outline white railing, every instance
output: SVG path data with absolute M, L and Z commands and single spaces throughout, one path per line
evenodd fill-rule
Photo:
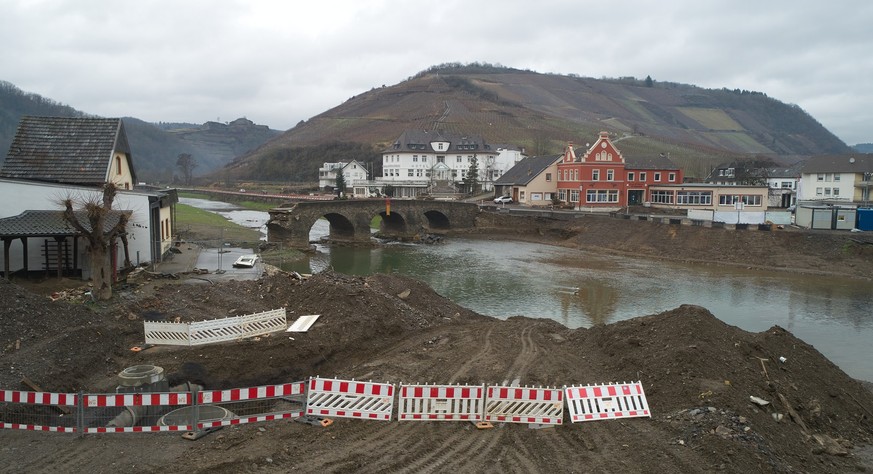
M 145 344 L 191 346 L 242 339 L 285 330 L 287 326 L 285 307 L 260 313 L 189 323 L 144 322 Z

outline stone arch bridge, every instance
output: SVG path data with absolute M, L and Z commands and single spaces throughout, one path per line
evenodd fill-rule
M 269 211 L 270 218 L 267 224 L 267 240 L 298 249 L 309 249 L 309 232 L 316 221 L 323 217 L 330 222 L 330 240 L 339 242 L 365 243 L 371 240 L 371 221 L 376 216 L 382 216 L 380 234 L 407 241 L 424 233 L 437 233 L 448 230 L 474 227 L 479 208 L 477 204 L 450 201 L 369 199 L 365 200 L 341 200 L 318 202 L 301 202 L 282 205 Z

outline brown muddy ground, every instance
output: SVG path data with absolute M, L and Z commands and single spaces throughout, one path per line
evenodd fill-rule
M 590 422 L 533 431 L 524 425 L 506 424 L 485 431 L 463 422 L 375 422 L 338 419 L 327 429 L 283 420 L 225 428 L 196 441 L 183 441 L 178 434 L 116 434 L 80 436 L 0 430 L 0 472 L 159 472 L 321 471 L 334 472 L 644 472 L 863 472 L 872 468 L 870 444 L 873 439 L 873 395 L 810 346 L 779 327 L 752 334 L 721 322 L 703 308 L 691 306 L 589 329 L 570 330 L 553 321 L 516 317 L 503 321 L 475 314 L 455 305 L 416 280 L 390 275 L 351 277 L 327 272 L 302 282 L 279 272 L 256 281 L 198 284 L 162 279 L 127 283 L 106 303 L 54 301 L 33 289 L 0 282 L 0 388 L 18 389 L 23 375 L 52 391 L 111 391 L 117 385 L 115 375 L 126 367 L 147 363 L 163 367 L 174 381 L 193 380 L 214 389 L 297 381 L 314 375 L 411 383 L 501 383 L 518 379 L 522 385 L 562 385 L 642 380 L 653 418 Z M 287 308 L 290 319 L 302 314 L 322 314 L 310 332 L 289 338 L 283 333 L 254 340 L 189 348 L 151 348 L 134 354 L 129 348 L 142 343 L 143 316 L 191 321 L 279 308 Z M 580 246 L 581 235 L 610 234 L 588 239 L 588 246 L 627 252 L 647 241 L 649 255 L 665 258 L 673 245 L 658 236 L 671 232 L 653 225 L 638 244 L 624 243 L 620 230 L 581 225 L 561 233 L 543 225 L 513 236 Z M 765 256 L 790 253 L 775 244 L 732 262 L 751 265 Z M 805 255 L 806 271 L 823 271 L 814 264 L 831 255 Z M 861 246 L 835 254 L 869 256 Z M 723 241 L 710 235 L 710 246 L 728 245 L 740 237 Z M 763 408 L 749 402 L 752 395 L 772 402 Z M 674 237 L 678 244 L 692 246 L 693 237 Z M 680 256 L 697 261 L 697 250 L 691 249 Z

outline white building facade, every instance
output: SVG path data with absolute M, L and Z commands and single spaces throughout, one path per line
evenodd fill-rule
M 350 162 L 326 163 L 319 169 L 319 188 L 323 190 L 335 188 L 338 173 L 342 173 L 346 186 L 346 192 L 357 197 L 366 197 L 368 194 L 368 182 L 369 174 L 364 164 L 356 160 Z
M 148 262 L 159 262 L 163 253 L 170 248 L 175 231 L 170 206 L 161 206 L 159 194 L 119 190 L 113 202 L 113 209 L 132 212 L 127 226 L 128 240 L 131 263 L 137 265 Z M 62 212 L 61 200 L 68 198 L 74 200 L 74 208 L 79 208 L 82 202 L 102 199 L 102 190 L 93 188 L 60 184 L 0 179 L 0 218 L 17 216 L 28 210 L 45 210 Z M 28 239 L 28 268 L 39 269 L 43 260 L 38 249 L 44 246 L 45 238 L 32 238 Z M 22 254 L 22 243 L 18 238 L 11 242 L 9 255 L 11 270 L 15 271 L 23 267 Z M 82 262 L 83 278 L 89 278 L 88 252 L 82 243 L 78 248 L 77 261 Z M 122 250 L 119 245 L 115 258 L 120 269 L 124 261 Z M 0 252 L 0 269 L 4 267 L 3 256 Z
M 486 182 L 493 187 L 493 179 L 485 179 L 497 166 L 499 153 L 478 136 L 469 136 L 433 131 L 413 131 L 407 130 L 393 144 L 382 152 L 383 162 L 382 177 L 376 178 L 375 183 L 381 187 L 388 185 L 394 188 L 394 197 L 413 197 L 426 193 L 436 185 L 458 188 L 462 184 L 474 161 L 479 174 L 478 181 L 483 188 Z

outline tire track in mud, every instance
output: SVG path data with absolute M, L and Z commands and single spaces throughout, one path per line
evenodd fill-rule
M 519 353 L 513 361 L 505 375 L 506 380 L 511 382 L 521 380 L 527 373 L 528 369 L 538 355 L 539 349 L 532 337 L 533 329 L 533 324 L 523 328 L 520 335 L 521 348 Z
M 433 472 L 445 472 L 451 470 L 468 470 L 471 464 L 478 464 L 474 459 L 479 458 L 487 458 L 489 453 L 496 449 L 496 445 L 502 445 L 503 433 L 491 430 L 483 431 L 474 431 L 464 430 L 457 431 L 447 438 L 442 440 L 441 445 L 438 449 L 423 453 L 419 452 L 410 453 L 411 461 L 395 472 L 408 473 Z
M 491 337 L 492 333 L 492 329 L 489 329 L 485 335 L 481 350 L 464 362 L 459 369 L 452 374 L 449 378 L 447 384 L 451 384 L 455 383 L 457 379 L 467 374 L 475 363 L 480 359 L 491 351 L 492 351 Z
M 325 454 L 321 456 L 314 456 L 305 463 L 305 469 L 313 471 L 320 470 L 335 471 L 354 463 L 359 463 L 361 459 L 367 459 L 377 453 L 393 452 L 396 447 L 409 444 L 409 439 L 416 439 L 415 427 L 406 424 L 392 421 L 377 428 L 373 427 L 374 422 L 362 420 L 355 423 L 344 423 L 338 431 L 342 436 L 340 441 L 324 446 Z M 368 468 L 373 464 L 368 463 Z

